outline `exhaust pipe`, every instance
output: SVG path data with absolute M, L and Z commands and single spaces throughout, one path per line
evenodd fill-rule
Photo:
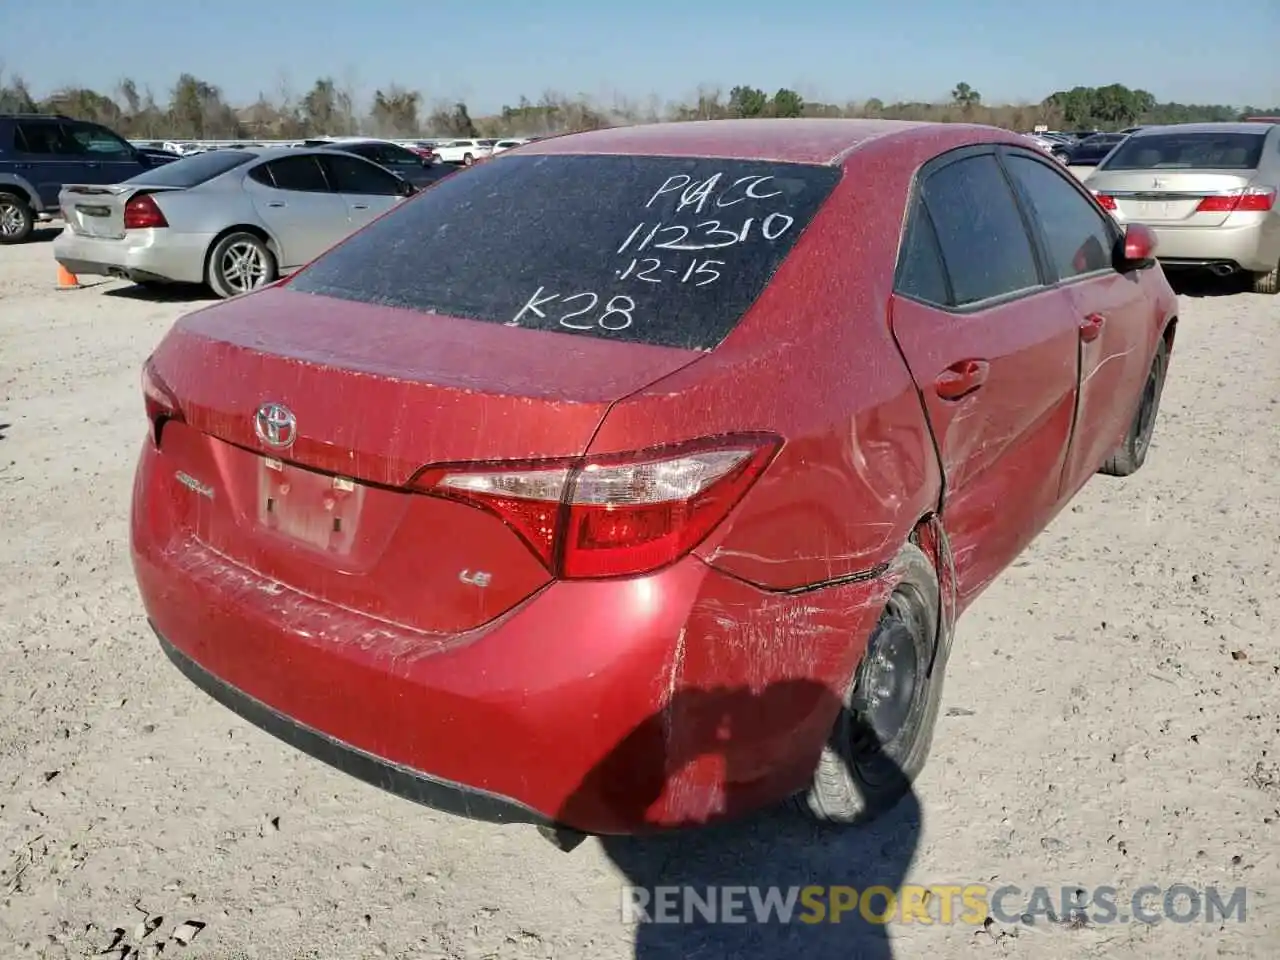
M 1236 272 L 1236 268 L 1233 265 L 1224 263 L 1217 263 L 1210 266 L 1210 270 L 1216 277 L 1226 277 Z

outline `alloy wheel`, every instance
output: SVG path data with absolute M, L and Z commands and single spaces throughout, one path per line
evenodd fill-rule
M 259 246 L 248 241 L 239 241 L 228 246 L 222 255 L 219 265 L 219 269 L 227 287 L 236 293 L 247 293 L 263 285 L 267 277 L 268 269 L 265 254 Z

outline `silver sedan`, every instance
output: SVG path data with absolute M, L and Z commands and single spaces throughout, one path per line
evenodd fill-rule
M 326 149 L 264 148 L 219 150 L 188 157 L 146 172 L 117 185 L 66 185 L 58 198 L 67 227 L 54 243 L 55 260 L 73 274 L 117 276 L 139 283 L 187 282 L 206 283 L 222 298 L 247 293 L 301 267 L 414 192 L 414 187 L 380 166 L 351 154 Z

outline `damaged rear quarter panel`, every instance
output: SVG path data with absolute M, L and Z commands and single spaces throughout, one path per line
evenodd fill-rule
M 730 818 L 806 787 L 832 727 L 843 696 L 894 582 L 892 572 L 884 577 L 795 596 L 766 592 L 726 576 L 707 580 L 677 644 L 672 649 L 667 699 L 662 719 L 666 743 L 662 794 L 647 816 L 654 825 L 700 824 Z

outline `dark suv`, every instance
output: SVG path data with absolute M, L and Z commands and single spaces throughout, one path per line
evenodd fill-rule
M 0 244 L 18 243 L 28 238 L 36 220 L 58 215 L 58 197 L 62 186 L 68 183 L 113 184 L 126 180 L 159 163 L 104 126 L 59 115 L 0 114 Z

